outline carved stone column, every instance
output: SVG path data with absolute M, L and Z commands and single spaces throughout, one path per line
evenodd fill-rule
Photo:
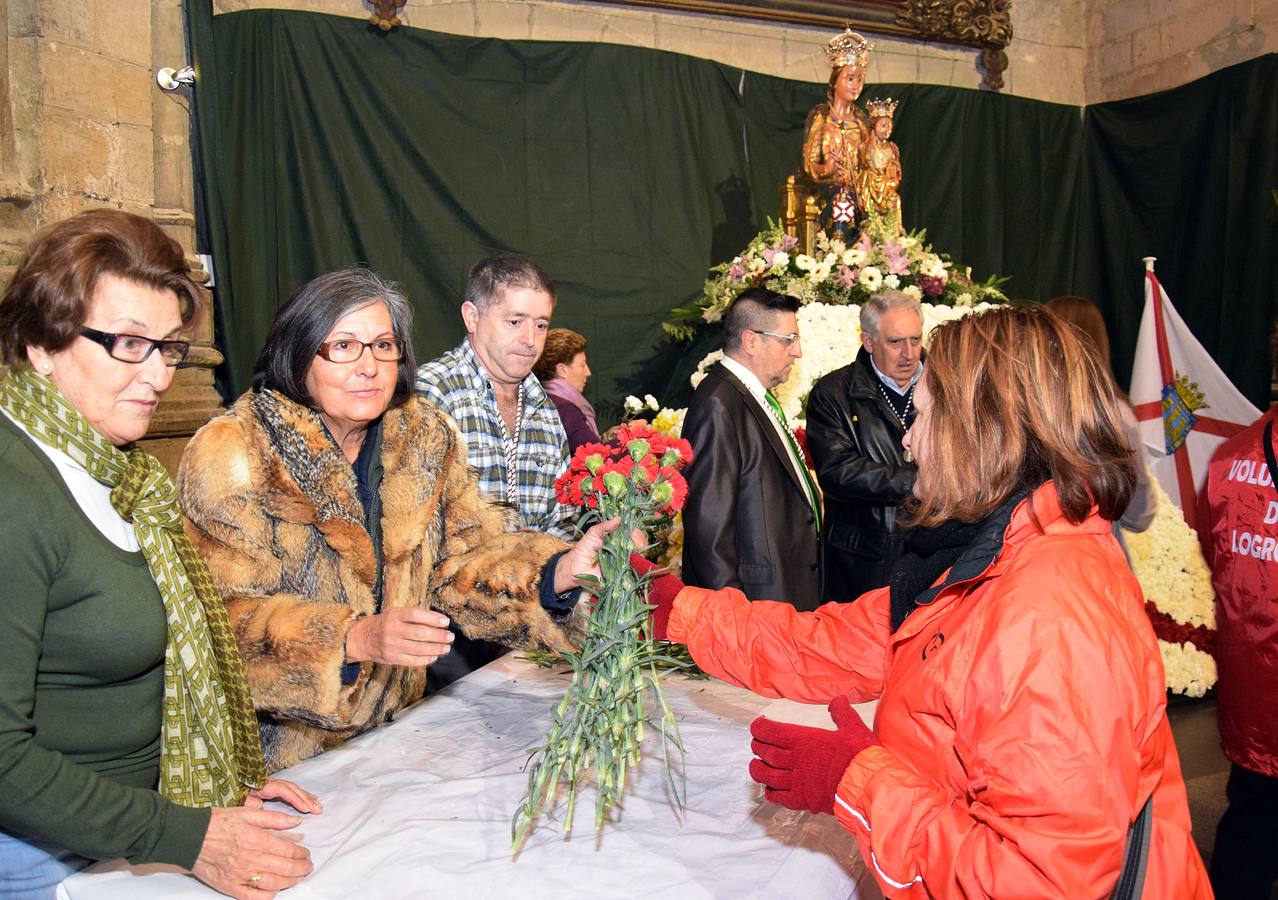
M 160 67 L 187 64 L 182 0 L 66 2 L 50 3 L 45 0 L 0 0 L 0 285 L 7 282 L 33 233 L 45 226 L 93 206 L 122 209 L 153 218 L 190 253 L 194 247 L 194 210 L 189 107 L 186 96 L 161 92 L 152 73 Z M 180 370 L 157 411 L 144 446 L 174 470 L 186 439 L 220 409 L 220 398 L 213 388 L 213 370 L 222 360 L 212 345 L 213 329 L 211 311 L 198 323 L 188 367 Z
M 195 225 L 190 108 L 185 87 L 181 92 L 165 93 L 150 79 L 150 97 L 154 191 L 151 216 L 190 252 L 194 246 Z M 147 438 L 140 444 L 175 473 L 182 452 L 189 437 L 221 409 L 221 399 L 213 387 L 213 369 L 222 362 L 222 356 L 213 346 L 212 294 L 205 290 L 205 313 L 190 336 L 193 342 L 186 364 L 178 371 L 155 414 Z M 163 66 L 180 67 L 188 63 L 182 0 L 150 0 L 151 72 Z M 192 269 L 201 285 L 209 278 L 197 256 L 188 256 Z

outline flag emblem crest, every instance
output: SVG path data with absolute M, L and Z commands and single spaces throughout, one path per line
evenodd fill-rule
M 846 189 L 840 189 L 831 204 L 832 222 L 854 222 L 856 211 L 854 201 Z
M 1187 375 L 1177 374 L 1171 381 L 1164 385 L 1161 396 L 1162 417 L 1164 428 L 1164 437 L 1166 453 L 1170 455 L 1181 447 L 1197 423 L 1196 410 L 1208 408 L 1204 395 L 1196 383 L 1191 381 Z

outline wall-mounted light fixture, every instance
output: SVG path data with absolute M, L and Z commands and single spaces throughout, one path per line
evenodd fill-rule
M 161 68 L 156 73 L 156 81 L 161 88 L 168 92 L 174 91 L 183 85 L 193 85 L 196 79 L 193 67 L 185 66 L 179 69 L 168 67 Z

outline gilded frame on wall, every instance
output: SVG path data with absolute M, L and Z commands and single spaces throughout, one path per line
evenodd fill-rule
M 1005 48 L 1011 40 L 1010 0 L 607 0 L 624 5 L 668 8 L 687 12 L 841 28 L 847 25 L 858 31 L 939 43 L 972 47 L 980 50 L 986 84 L 997 90 L 1003 86 L 1002 73 L 1007 67 Z

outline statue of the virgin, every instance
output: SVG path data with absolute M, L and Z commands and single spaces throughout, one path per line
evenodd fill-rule
M 850 231 L 865 214 L 864 202 L 857 192 L 865 149 L 871 133 L 868 117 L 856 103 L 864 86 L 869 53 L 874 45 L 859 34 L 849 29 L 829 42 L 827 50 L 832 69 L 827 90 L 827 102 L 819 104 L 810 111 L 806 120 L 803 153 L 803 171 L 817 186 L 822 196 L 822 223 L 831 233 Z

